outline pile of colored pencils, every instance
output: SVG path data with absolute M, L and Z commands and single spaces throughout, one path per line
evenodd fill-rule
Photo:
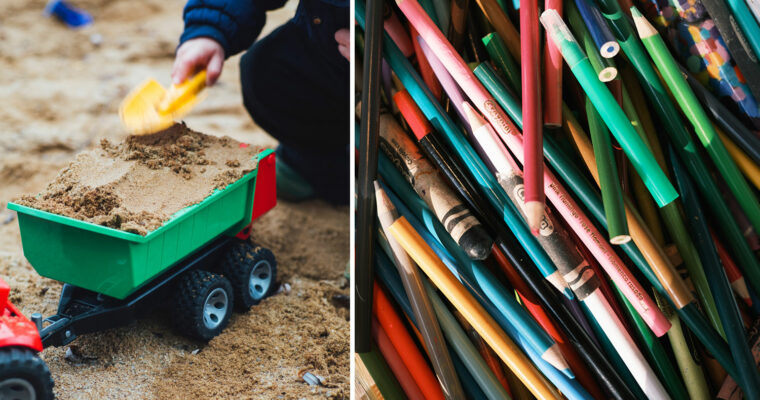
M 678 0 L 663 8 L 659 2 L 619 0 L 524 0 L 518 4 L 502 0 L 397 0 L 393 2 L 355 0 L 357 77 L 356 132 L 358 179 L 355 331 L 357 394 L 370 399 L 610 399 L 760 399 L 760 201 L 760 138 L 754 89 L 759 83 L 760 30 L 756 2 L 740 0 Z M 746 44 L 737 49 L 737 37 Z

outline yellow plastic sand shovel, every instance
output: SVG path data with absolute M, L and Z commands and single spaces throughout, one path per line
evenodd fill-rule
M 203 98 L 206 79 L 206 71 L 202 70 L 193 77 L 178 85 L 172 85 L 168 91 L 154 79 L 149 79 L 129 93 L 120 105 L 119 112 L 121 120 L 130 133 L 137 135 L 143 135 L 153 133 L 170 127 L 176 120 L 180 119 L 189 112 L 192 107 Z

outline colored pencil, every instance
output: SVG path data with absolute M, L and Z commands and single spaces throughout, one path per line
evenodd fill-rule
M 365 387 L 370 399 L 375 399 L 379 400 L 386 399 L 406 399 L 406 396 L 382 355 L 380 353 L 375 343 L 370 340 L 371 348 L 370 352 L 356 353 L 356 378 L 357 384 Z
M 716 399 L 725 400 L 742 400 L 744 397 L 742 390 L 730 376 L 727 376 L 722 384 L 716 397 Z M 754 355 L 756 363 L 760 362 L 760 319 L 756 319 L 747 334 L 748 338 L 748 342 L 752 347 L 752 351 Z
M 760 189 L 760 168 L 758 163 L 751 159 L 722 131 L 715 125 L 715 129 L 724 145 L 734 161 L 747 179 L 754 185 L 756 189 Z
M 711 231 L 711 235 L 723 267 L 734 291 L 743 301 L 749 305 L 751 305 L 752 301 L 750 297 L 748 288 L 745 280 L 741 272 L 724 246 L 712 230 Z
M 440 301 L 435 293 L 430 293 L 427 289 L 428 285 L 424 277 L 420 277 L 426 289 L 426 294 L 430 299 L 437 317 L 447 341 L 450 345 L 452 360 L 469 398 L 482 398 L 486 395 L 490 400 L 505 399 L 505 392 L 488 368 L 484 361 L 478 357 L 477 351 L 467 339 L 466 335 L 459 326 L 451 322 L 452 317 L 444 315 L 448 310 L 441 310 Z M 400 307 L 410 316 L 412 310 L 398 274 L 386 255 L 382 252 L 377 252 L 377 276 Z M 479 394 L 469 385 L 466 375 L 470 374 L 474 382 L 483 390 Z M 382 235 L 378 235 L 378 241 L 382 243 L 386 238 Z M 416 324 L 416 319 L 411 322 Z M 381 248 L 387 248 L 381 244 Z
M 575 0 L 575 3 L 590 33 L 593 40 L 596 44 L 596 48 L 599 54 L 605 58 L 612 58 L 619 52 L 620 47 L 607 24 L 605 19 L 595 4 L 587 0 Z
M 685 212 L 688 216 L 690 231 L 696 240 L 697 247 L 704 262 L 705 271 L 710 287 L 718 300 L 719 314 L 728 340 L 728 344 L 738 369 L 738 382 L 747 397 L 751 399 L 760 398 L 760 375 L 755 366 L 755 361 L 747 344 L 743 325 L 738 311 L 738 307 L 725 271 L 720 267 L 720 260 L 711 238 L 710 233 L 694 189 L 688 177 L 671 149 L 670 158 L 677 183 L 683 195 Z
M 482 40 L 490 57 L 492 62 L 496 65 L 499 70 L 506 78 L 517 93 L 521 93 L 521 83 L 520 70 L 512 57 L 509 53 L 500 36 L 497 33 L 493 32 L 485 36 L 484 36 Z
M 404 201 L 416 205 L 410 209 L 406 208 L 403 202 L 397 202 L 392 192 L 388 190 L 388 193 L 403 215 L 431 247 L 436 254 L 452 273 L 458 274 L 457 268 L 464 263 L 471 263 L 457 246 L 445 240 L 445 236 L 433 236 L 440 232 L 440 227 L 434 227 L 438 223 L 427 216 L 424 204 L 407 188 L 398 193 L 404 197 Z M 571 399 L 585 399 L 589 396 L 582 387 L 575 381 L 542 359 L 539 353 L 523 339 L 515 327 L 490 301 L 482 290 L 460 279 L 467 287 L 469 291 L 507 333 L 527 355 L 541 372 L 560 390 Z M 385 168 L 380 164 L 381 170 L 388 169 L 392 178 L 387 181 L 390 185 L 393 181 L 399 189 L 407 186 L 400 177 L 392 177 L 398 174 L 390 168 Z M 445 246 L 438 241 L 440 239 L 447 242 Z M 455 262 L 449 252 L 455 256 Z M 425 221 L 424 228 L 420 221 Z M 510 384 L 511 388 L 518 385 Z M 379 160 L 383 161 L 382 155 Z
M 576 376 L 576 378 L 589 392 L 594 398 L 598 399 L 604 397 L 599 386 L 591 375 L 588 369 L 578 353 L 569 341 L 566 334 L 557 325 L 540 304 L 535 294 L 531 291 L 512 265 L 507 259 L 500 249 L 496 248 L 493 251 L 491 256 L 495 262 L 514 288 L 518 295 L 523 306 L 530 312 L 533 317 L 542 327 L 555 341 L 559 346 L 565 358 L 570 365 Z
M 760 203 L 754 195 L 714 130 L 712 125 L 674 61 L 673 57 L 668 51 L 663 40 L 651 24 L 650 24 L 635 7 L 632 11 L 639 35 L 654 62 L 662 74 L 663 79 L 671 90 L 678 103 L 694 127 L 697 135 L 713 161 L 744 209 L 756 229 L 760 229 Z
M 434 74 L 427 60 L 422 51 L 418 40 L 419 36 L 412 26 L 410 32 L 412 38 L 412 42 L 418 66 L 421 76 L 436 98 L 440 100 L 442 97 L 442 88 Z M 389 98 L 389 103 L 393 103 L 390 100 L 393 94 L 391 93 L 388 98 Z
M 373 313 L 382 327 L 388 335 L 394 347 L 402 359 L 404 364 L 426 399 L 445 399 L 444 394 L 439 383 L 413 339 L 404 326 L 403 322 L 394 309 L 388 298 L 375 281 L 374 286 L 374 295 Z M 377 207 L 382 207 L 380 202 Z
M 596 44 L 593 40 L 589 31 L 575 3 L 576 2 L 568 2 L 566 11 L 568 23 L 571 29 L 579 40 L 581 46 L 585 51 L 588 56 L 591 63 L 598 76 L 600 81 L 605 82 L 612 82 L 618 75 L 618 71 L 612 59 L 602 57 L 599 53 Z M 547 40 L 553 44 L 549 37 L 547 34 Z
M 645 183 L 660 207 L 664 206 L 677 198 L 678 194 L 656 162 L 652 154 L 631 126 L 629 121 L 608 90 L 597 78 L 589 61 L 558 14 L 551 9 L 542 13 L 541 20 L 548 33 L 559 47 L 565 60 L 606 123 Z
M 426 294 L 417 270 L 415 266 L 397 242 L 386 232 L 393 218 L 392 209 L 390 214 L 380 215 L 380 223 L 391 248 L 407 295 L 411 302 L 417 324 L 436 373 L 442 385 L 447 399 L 457 399 L 463 397 L 461 385 L 457 377 L 449 354 L 446 348 L 442 334 L 430 302 Z M 376 198 L 380 201 L 389 201 L 386 199 L 380 199 L 384 194 L 375 182 Z
M 461 265 L 457 270 L 460 281 L 467 282 L 470 287 L 479 288 L 503 315 L 509 319 L 523 338 L 545 359 L 559 370 L 567 372 L 568 366 L 556 344 L 547 333 L 543 331 L 540 327 L 516 302 L 514 298 L 509 296 L 507 290 L 503 288 L 495 277 L 480 263 L 471 263 L 467 265 Z M 393 214 L 394 210 L 392 203 L 388 202 L 387 207 L 388 213 Z M 385 179 L 395 179 L 394 177 L 385 175 Z
M 730 374 L 735 375 L 736 370 L 725 341 L 699 312 L 690 291 L 673 267 L 664 252 L 641 222 L 640 218 L 626 202 L 626 211 L 633 241 L 621 246 L 651 284 L 674 305 L 678 314 L 704 345 Z M 558 148 L 553 139 L 549 138 L 545 143 L 545 152 L 548 161 L 552 164 L 571 190 L 575 193 L 602 226 L 606 225 L 600 198 L 587 180 Z M 565 109 L 565 126 L 571 134 L 593 176 L 596 169 L 590 143 L 570 111 Z
M 450 14 L 451 18 L 447 37 L 457 51 L 461 51 L 463 48 L 464 39 L 466 38 L 466 23 L 469 12 L 470 0 L 452 0 Z
M 380 351 L 392 372 L 398 381 L 402 389 L 410 400 L 425 400 L 425 398 L 408 369 L 405 365 L 401 357 L 393 346 L 387 334 L 379 324 L 376 318 L 373 321 L 373 327 L 372 331 L 373 337 Z
M 726 2 L 732 10 L 732 13 L 739 26 L 744 33 L 756 57 L 760 56 L 760 28 L 757 22 L 753 18 L 749 9 L 744 1 L 740 0 L 727 0 Z
M 721 233 L 727 237 L 730 246 L 741 264 L 746 265 L 748 270 L 747 277 L 752 285 L 757 284 L 760 288 L 760 277 L 755 272 L 760 270 L 760 265 L 748 246 L 741 238 L 743 233 L 736 224 L 727 206 L 721 198 L 719 190 L 698 153 L 692 150 L 694 146 L 691 136 L 685 129 L 685 123 L 679 118 L 680 114 L 666 94 L 666 89 L 662 84 L 631 25 L 623 15 L 616 0 L 599 0 L 604 13 L 609 20 L 622 48 L 635 68 L 643 89 L 661 122 L 665 124 L 664 130 L 674 143 L 677 152 L 709 205 L 709 210 L 717 222 Z M 719 122 L 724 117 L 728 122 L 731 114 L 727 111 L 723 113 L 713 114 Z M 687 79 L 693 88 L 700 84 L 692 79 Z M 760 73 L 755 83 L 760 86 Z M 695 94 L 701 92 L 695 89 Z
M 590 100 L 587 97 L 586 106 L 587 119 L 594 149 L 594 154 L 597 161 L 597 172 L 600 178 L 600 184 L 605 213 L 608 223 L 608 231 L 610 243 L 615 244 L 626 243 L 631 240 L 628 230 L 623 201 L 623 195 L 613 153 L 611 139 L 608 131 Z
M 502 9 L 495 0 L 475 0 L 483 13 L 494 28 L 500 37 L 506 44 L 511 55 L 519 66 L 521 59 L 520 37 L 515 27 Z
M 545 38 L 544 43 L 543 63 L 544 67 L 542 89 L 543 87 L 543 120 L 544 126 L 551 128 L 561 127 L 562 121 L 562 75 L 563 65 L 561 53 L 554 43 Z M 563 1 L 559 0 L 545 0 L 544 9 L 552 9 L 563 15 Z
M 359 143 L 359 158 L 357 164 L 358 173 L 357 182 L 357 211 L 356 222 L 357 226 L 356 245 L 355 294 L 356 298 L 355 329 L 356 335 L 355 350 L 360 353 L 370 351 L 371 333 L 371 312 L 373 301 L 372 295 L 373 289 L 372 280 L 374 240 L 375 208 L 374 190 L 371 186 L 376 177 L 377 165 L 377 150 L 379 139 L 379 123 L 381 58 L 383 39 L 383 0 L 370 0 L 366 12 L 364 65 L 365 71 L 362 89 L 362 102 L 365 106 L 361 118 L 361 133 Z
M 669 326 L 652 300 L 603 238 L 602 234 L 597 230 L 585 215 L 580 207 L 548 168 L 544 168 L 544 181 L 546 193 L 550 201 L 585 244 L 611 277 L 622 289 L 627 296 L 637 308 L 642 317 L 658 336 L 664 335 Z M 495 96 L 500 105 L 510 113 L 517 124 L 522 124 L 522 113 L 514 99 L 500 84 L 488 65 L 484 64 L 475 69 L 477 73 Z M 513 154 L 519 155 L 521 143 L 519 135 L 513 135 L 506 138 L 502 137 L 510 148 Z
M 553 258 L 559 270 L 564 276 L 566 280 L 570 279 L 573 283 L 571 287 L 578 298 L 588 306 L 604 331 L 645 393 L 649 396 L 655 398 L 666 398 L 667 394 L 656 376 L 624 328 L 607 301 L 603 297 L 600 292 L 598 279 L 586 262 L 570 243 L 569 235 L 550 217 L 545 217 L 541 225 L 543 229 L 539 234 L 539 241 Z M 475 135 L 481 132 L 491 136 L 495 139 L 496 135 L 486 121 L 467 105 L 469 119 Z
M 418 31 L 430 48 L 437 54 L 442 56 L 438 58 L 467 95 L 477 103 L 492 121 L 498 121 L 496 130 L 501 134 L 509 134 L 515 130 L 513 125 L 502 111 L 497 107 L 489 108 L 489 104 L 495 105 L 493 99 L 479 83 L 462 59 L 456 53 L 415 0 L 399 0 L 397 3 L 410 22 Z M 531 232 L 513 205 L 501 198 L 497 210 L 501 211 L 504 219 L 541 270 L 545 277 L 556 273 L 556 268 L 532 236 Z M 494 193 L 492 191 L 487 194 L 504 195 L 503 191 Z M 482 161 L 479 165 L 475 164 L 476 168 L 482 166 Z M 480 173 L 488 174 L 487 170 Z
M 555 295 L 545 284 L 528 259 L 527 251 L 517 242 L 516 238 L 498 222 L 504 214 L 503 212 L 497 218 L 489 219 L 501 238 L 499 246 L 532 290 L 536 292 L 542 304 L 558 322 L 565 331 L 581 356 L 598 379 L 599 383 L 609 392 L 610 396 L 617 399 L 630 398 L 631 394 L 625 387 L 620 378 L 598 348 L 583 331 L 563 306 L 559 304 Z M 385 56 L 394 71 L 420 107 L 425 115 L 443 136 L 449 146 L 468 171 L 491 204 L 502 211 L 507 204 L 506 196 L 500 189 L 494 178 L 489 176 L 488 172 L 456 126 L 440 105 L 433 101 L 430 93 L 412 67 L 392 42 L 387 39 L 384 43 Z M 360 26 L 364 27 L 365 21 L 364 15 L 365 7 L 364 2 L 360 0 L 355 3 L 355 17 Z M 487 188 L 497 188 L 494 192 Z
M 541 104 L 541 81 L 539 29 L 537 0 L 522 0 L 520 12 L 521 66 L 522 104 L 526 116 L 523 122 L 523 132 L 525 144 L 523 157 L 524 161 L 523 171 L 524 177 L 524 214 L 530 228 L 534 235 L 538 236 L 544 212 L 542 129 L 543 124 Z
M 555 399 L 559 395 L 555 390 L 538 372 L 507 335 L 497 327 L 496 323 L 490 316 L 462 286 L 437 257 L 404 217 L 400 217 L 393 223 L 389 229 L 391 233 L 449 300 L 457 309 L 461 310 L 473 326 L 497 353 L 500 357 L 531 391 L 538 399 Z
M 394 42 L 406 57 L 411 57 L 414 53 L 413 45 L 409 34 L 400 21 L 395 12 L 391 9 L 384 5 L 387 12 L 383 14 L 387 15 L 386 16 L 383 23 L 385 32 L 387 32 Z

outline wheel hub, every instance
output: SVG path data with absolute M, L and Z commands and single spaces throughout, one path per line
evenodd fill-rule
M 216 288 L 209 293 L 209 294 L 206 298 L 203 309 L 203 322 L 207 329 L 215 329 L 221 324 L 227 312 L 229 305 L 229 301 L 228 296 L 225 290 L 221 288 Z
M 259 260 L 251 270 L 248 287 L 250 296 L 255 300 L 260 300 L 266 295 L 272 283 L 272 268 L 268 260 Z
M 19 378 L 11 378 L 0 381 L 0 399 L 6 400 L 36 400 L 36 393 L 32 385 L 26 380 Z

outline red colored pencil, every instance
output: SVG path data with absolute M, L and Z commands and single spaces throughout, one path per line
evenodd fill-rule
M 552 40 L 547 35 L 544 41 L 544 50 L 543 59 L 544 63 L 543 86 L 543 120 L 544 126 L 555 128 L 562 126 L 562 81 L 563 59 L 561 53 Z M 545 9 L 555 9 L 561 16 L 563 13 L 563 0 L 545 0 Z
M 420 73 L 426 85 L 431 91 L 436 99 L 440 101 L 442 99 L 443 89 L 420 46 L 419 40 L 422 40 L 414 27 L 410 25 L 411 34 L 411 38 L 414 50 L 416 54 L 417 64 Z
M 494 262 L 505 275 L 507 279 L 518 294 L 522 304 L 538 323 L 553 339 L 559 345 L 560 350 L 575 374 L 576 378 L 587 391 L 596 399 L 601 399 L 605 398 L 600 388 L 595 380 L 591 375 L 588 368 L 572 345 L 563 331 L 557 327 L 555 323 L 542 307 L 535 295 L 521 278 L 498 247 L 494 246 L 492 250 L 491 257 Z
M 378 321 L 387 334 L 391 342 L 418 386 L 423 393 L 426 399 L 444 399 L 443 391 L 436 377 L 413 339 L 410 335 L 387 296 L 378 284 L 374 281 L 373 311 Z
M 716 246 L 717 251 L 722 264 L 725 270 L 730 283 L 734 291 L 748 306 L 752 306 L 752 302 L 746 282 L 740 270 L 729 254 L 724 246 L 712 230 L 711 231 L 712 238 Z
M 372 329 L 372 335 L 379 348 L 380 352 L 387 363 L 391 371 L 398 381 L 402 389 L 410 400 L 425 400 L 424 396 L 414 380 L 411 374 L 403 362 L 401 357 L 393 346 L 387 334 L 380 325 L 377 318 L 373 318 Z
M 542 120 L 541 107 L 539 22 L 537 0 L 524 0 L 520 7 L 521 57 L 522 61 L 521 68 L 522 97 L 524 148 L 525 214 L 529 226 L 534 235 L 538 235 L 544 211 Z

